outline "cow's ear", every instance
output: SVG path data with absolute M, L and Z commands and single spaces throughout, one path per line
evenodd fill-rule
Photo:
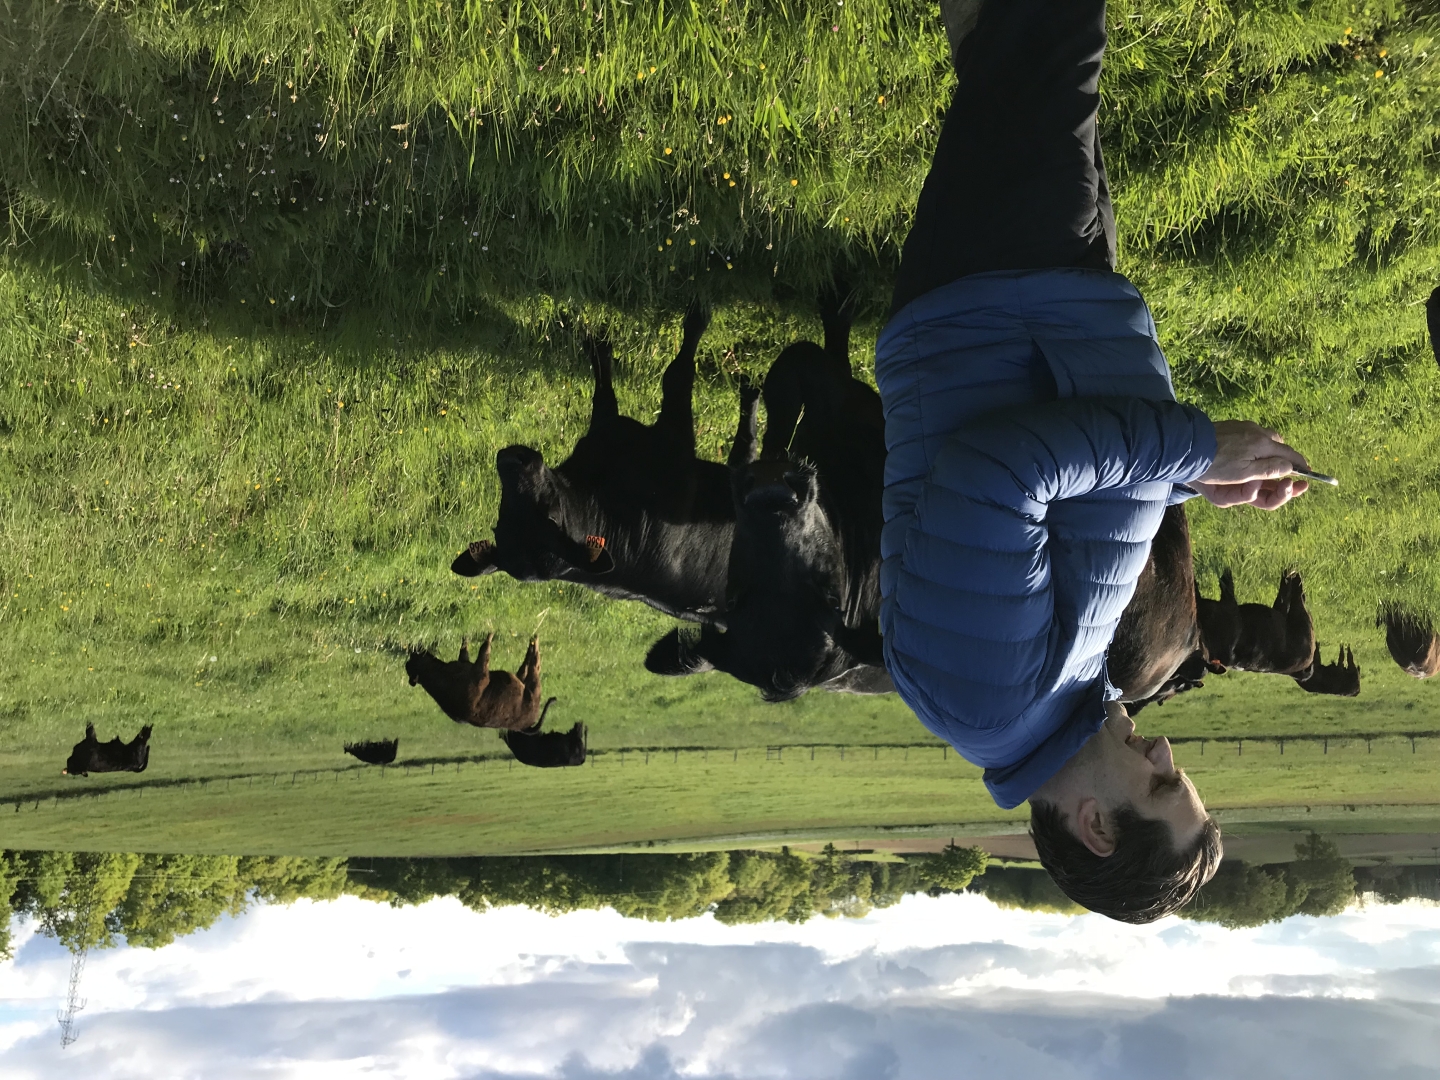
M 496 546 L 488 541 L 477 541 L 470 543 L 466 550 L 461 552 L 452 563 L 451 570 L 458 575 L 472 577 L 492 573 L 496 570 Z
M 605 538 L 600 536 L 587 536 L 585 543 L 587 559 L 584 568 L 590 575 L 599 575 L 608 573 L 614 570 L 614 561 L 607 548 Z
M 656 641 L 647 653 L 644 664 L 645 668 L 653 674 L 675 677 L 686 676 L 713 670 L 713 664 L 696 651 L 700 635 L 683 633 L 678 627 Z
M 599 576 L 613 571 L 616 566 L 607 548 L 607 541 L 603 536 L 587 535 L 583 544 L 573 540 L 557 530 L 557 535 L 553 543 L 552 550 L 567 562 L 576 568 L 591 576 Z

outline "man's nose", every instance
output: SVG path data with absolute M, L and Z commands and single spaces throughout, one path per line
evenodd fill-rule
M 1157 770 L 1167 775 L 1175 773 L 1175 767 L 1171 748 L 1166 736 L 1157 737 L 1146 755 Z

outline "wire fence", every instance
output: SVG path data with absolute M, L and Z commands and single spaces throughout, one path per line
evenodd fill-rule
M 479 772 L 515 771 L 517 761 L 507 753 L 414 759 L 387 765 L 348 764 L 343 766 L 258 771 L 208 777 L 157 777 L 86 788 L 84 779 L 76 778 L 64 787 L 0 798 L 0 813 L 13 813 L 92 800 L 151 797 L 177 791 L 216 793 L 253 792 L 327 783 L 379 782 Z M 659 746 L 590 749 L 584 768 L 629 768 L 686 764 L 766 767 L 815 762 L 910 762 L 931 764 L 962 760 L 950 746 L 937 742 L 868 744 L 792 743 L 745 747 Z M 1373 755 L 1377 748 L 1411 757 L 1440 744 L 1440 728 L 1405 732 L 1374 732 L 1258 734 L 1239 738 L 1228 736 L 1171 736 L 1172 747 L 1195 750 L 1194 759 L 1239 758 L 1260 753 L 1294 757 L 1299 753 L 1332 759 L 1360 754 Z

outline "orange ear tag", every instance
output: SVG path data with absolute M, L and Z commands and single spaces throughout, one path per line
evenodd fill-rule
M 494 547 L 491 542 L 482 540 L 473 542 L 468 545 L 468 551 L 471 557 L 477 561 L 482 561 Z
M 591 535 L 586 535 L 585 543 L 588 553 L 590 563 L 597 561 L 607 545 L 604 537 Z

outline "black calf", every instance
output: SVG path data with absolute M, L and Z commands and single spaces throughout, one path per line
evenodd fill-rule
M 532 734 L 514 731 L 501 731 L 500 736 L 516 759 L 525 765 L 545 768 L 579 766 L 584 764 L 587 758 L 586 729 L 584 723 L 577 723 L 567 732 L 541 732 Z
M 1360 671 L 1349 646 L 1341 646 L 1335 663 L 1327 665 L 1320 662 L 1318 647 L 1315 660 L 1308 672 L 1293 676 L 1300 687 L 1310 693 L 1351 697 L 1359 696 L 1360 688 Z
M 395 761 L 398 748 L 398 738 L 389 740 L 367 741 L 355 743 L 346 743 L 343 748 L 344 752 L 366 763 L 376 765 L 388 765 Z

